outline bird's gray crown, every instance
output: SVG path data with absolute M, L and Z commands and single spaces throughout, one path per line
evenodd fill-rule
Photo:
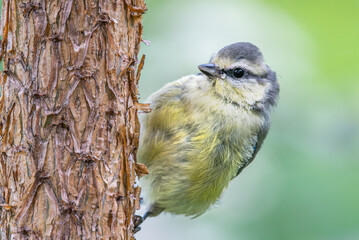
M 226 46 L 223 48 L 216 54 L 218 58 L 228 58 L 234 61 L 237 61 L 241 59 L 245 59 L 250 61 L 253 62 L 257 62 L 263 60 L 263 56 L 258 47 L 248 42 L 238 42 L 233 44 Z

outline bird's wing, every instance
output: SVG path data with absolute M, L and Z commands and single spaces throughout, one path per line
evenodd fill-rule
M 180 144 L 173 144 L 179 141 L 183 135 L 187 135 L 186 129 L 181 125 L 185 125 L 188 120 L 184 119 L 186 106 L 182 98 L 183 93 L 185 88 L 182 81 L 176 81 L 166 85 L 161 89 L 150 96 L 148 100 L 151 106 L 152 112 L 144 114 L 140 116 L 141 124 L 141 141 L 138 156 L 139 160 L 149 166 L 153 160 L 159 161 L 163 160 L 169 161 L 168 156 L 176 153 Z
M 254 146 L 253 145 L 254 150 L 252 156 L 247 160 L 239 167 L 235 176 L 234 177 L 234 178 L 238 176 L 246 166 L 247 166 L 253 161 L 257 154 L 268 132 L 268 127 L 264 127 L 258 132 L 257 136 L 257 140 Z

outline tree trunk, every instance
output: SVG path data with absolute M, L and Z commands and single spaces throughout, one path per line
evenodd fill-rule
M 143 0 L 82 0 L 32 0 L 28 1 L 4 0 L 1 15 L 2 38 L 0 59 L 3 59 L 3 71 L 0 75 L 1 84 L 0 109 L 0 239 L 133 239 L 134 213 L 139 206 L 140 189 L 134 186 L 137 174 L 141 174 L 147 169 L 136 162 L 136 154 L 139 134 L 138 109 L 146 111 L 146 106 L 137 102 L 137 86 L 144 58 L 142 58 L 136 73 L 137 60 L 142 32 L 142 14 L 147 9 Z

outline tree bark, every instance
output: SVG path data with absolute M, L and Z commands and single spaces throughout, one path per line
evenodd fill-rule
M 0 239 L 133 239 L 134 217 L 135 209 L 139 207 L 140 188 L 135 187 L 136 176 L 146 173 L 145 167 L 136 163 L 136 156 L 139 134 L 138 110 L 147 110 L 147 106 L 137 102 L 138 82 L 143 63 L 143 56 L 136 72 L 137 62 L 142 32 L 142 15 L 146 10 L 146 4 L 141 0 L 82 0 L 32 0 L 28 1 L 4 0 L 1 14 L 2 40 L 0 57 L 3 61 L 3 71 L 0 75 L 1 86 L 0 107 Z

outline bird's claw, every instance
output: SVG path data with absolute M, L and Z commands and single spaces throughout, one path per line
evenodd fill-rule
M 141 216 L 137 215 L 135 215 L 134 218 L 134 234 L 140 231 L 141 229 L 141 227 L 139 227 L 143 222 L 143 218 Z

